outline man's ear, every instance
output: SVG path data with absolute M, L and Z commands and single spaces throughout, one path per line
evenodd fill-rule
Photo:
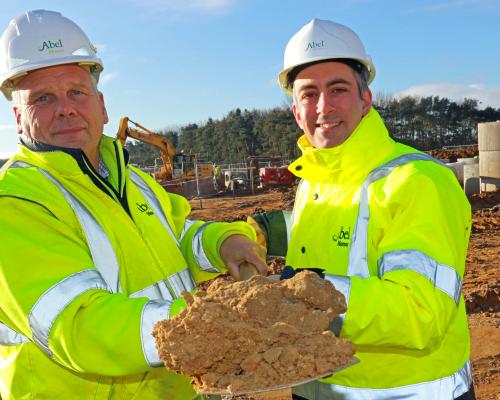
M 109 122 L 109 119 L 106 107 L 105 105 L 103 93 L 100 90 L 98 93 L 99 97 L 99 101 L 101 105 L 101 110 L 103 117 L 103 123 L 106 124 Z
M 13 111 L 15 115 L 17 127 L 18 134 L 21 134 L 22 132 L 21 114 L 21 110 L 17 106 L 13 106 Z
M 372 95 L 371 90 L 367 88 L 364 93 L 362 98 L 363 102 L 363 115 L 366 115 L 369 111 L 372 105 Z
M 300 113 L 297 109 L 295 102 L 294 101 L 292 105 L 292 109 L 295 119 L 295 121 L 302 131 L 303 129 L 302 117 Z

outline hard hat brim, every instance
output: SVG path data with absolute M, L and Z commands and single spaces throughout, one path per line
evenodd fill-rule
M 81 57 L 81 60 L 73 56 L 71 58 L 67 57 L 58 59 L 53 59 L 48 62 L 46 61 L 32 64 L 27 68 L 23 66 L 19 66 L 18 68 L 11 70 L 8 76 L 2 78 L 0 89 L 8 101 L 12 101 L 12 93 L 14 81 L 17 80 L 16 85 L 19 81 L 19 79 L 33 71 L 45 68 L 54 67 L 60 65 L 74 64 L 79 65 L 94 66 L 90 72 L 96 79 L 98 82 L 100 73 L 102 72 L 104 68 L 102 62 L 99 58 L 95 58 Z

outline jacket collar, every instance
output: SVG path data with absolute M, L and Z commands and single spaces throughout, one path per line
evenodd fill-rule
M 74 149 L 50 145 L 34 140 L 22 135 L 20 141 L 15 159 L 27 162 L 42 168 L 54 174 L 68 178 L 81 176 L 83 174 L 90 176 L 93 181 L 102 181 L 105 179 L 114 190 L 122 195 L 125 184 L 125 173 L 129 158 L 127 150 L 123 149 L 119 140 L 103 135 L 100 141 L 99 148 L 100 160 L 106 165 L 109 175 L 105 177 L 99 174 L 93 167 L 81 149 Z
M 345 179 L 354 180 L 363 180 L 369 172 L 384 161 L 394 149 L 395 141 L 390 138 L 387 130 L 378 112 L 372 107 L 369 112 L 365 115 L 351 135 L 341 145 L 330 148 L 314 148 L 305 135 L 301 136 L 298 141 L 298 145 L 302 152 L 302 156 L 295 161 L 289 166 L 289 170 L 297 176 L 312 182 L 323 183 L 335 183 Z
M 19 141 L 20 145 L 18 148 L 18 153 L 23 153 L 23 147 L 29 150 L 33 153 L 39 153 L 37 159 L 52 164 L 52 159 L 61 158 L 61 152 L 69 155 L 73 160 L 68 162 L 74 165 L 75 160 L 81 170 L 85 164 L 91 165 L 81 149 L 69 148 L 47 144 L 33 139 L 21 133 Z M 107 166 L 110 162 L 114 162 L 120 156 L 117 152 L 113 144 L 119 141 L 104 135 L 100 139 L 99 150 L 100 154 L 99 163 L 99 174 L 105 178 L 110 173 Z M 120 146 L 118 147 L 123 154 L 124 164 L 127 165 L 129 160 L 129 155 L 128 151 Z M 66 164 L 62 172 L 72 170 Z M 57 167 L 58 162 L 50 167 Z M 53 156 L 46 153 L 57 153 Z M 100 174 L 101 170 L 104 174 Z

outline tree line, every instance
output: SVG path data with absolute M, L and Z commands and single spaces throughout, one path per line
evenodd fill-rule
M 294 117 L 289 106 L 282 106 L 267 110 L 242 110 L 238 108 L 229 112 L 226 116 L 219 120 L 210 119 L 202 124 L 191 123 L 181 127 L 177 131 L 164 129 L 156 133 L 166 135 L 172 141 L 177 152 L 183 151 L 188 154 L 197 154 L 198 158 L 219 163 L 244 161 L 248 156 L 280 156 L 286 159 L 294 159 L 300 155 L 296 143 L 298 138 L 302 133 L 295 123 Z M 489 107 L 480 110 L 478 100 L 466 99 L 460 103 L 436 96 L 418 98 L 409 96 L 401 98 L 377 94 L 374 99 L 374 106 L 381 115 L 392 137 L 399 141 L 425 151 L 445 146 L 462 145 L 477 143 L 477 123 L 500 120 L 500 110 Z M 155 158 L 160 157 L 160 153 L 147 144 L 136 142 L 127 145 L 131 158 L 131 162 L 142 165 L 153 165 Z

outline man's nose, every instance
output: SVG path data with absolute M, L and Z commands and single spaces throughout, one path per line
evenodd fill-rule
M 331 100 L 328 95 L 324 92 L 320 92 L 317 104 L 317 110 L 318 114 L 327 114 L 335 110 L 334 106 L 332 104 Z
M 70 99 L 66 97 L 61 97 L 57 99 L 56 106 L 57 107 L 56 112 L 59 117 L 66 117 L 75 115 L 76 113 L 74 102 Z

